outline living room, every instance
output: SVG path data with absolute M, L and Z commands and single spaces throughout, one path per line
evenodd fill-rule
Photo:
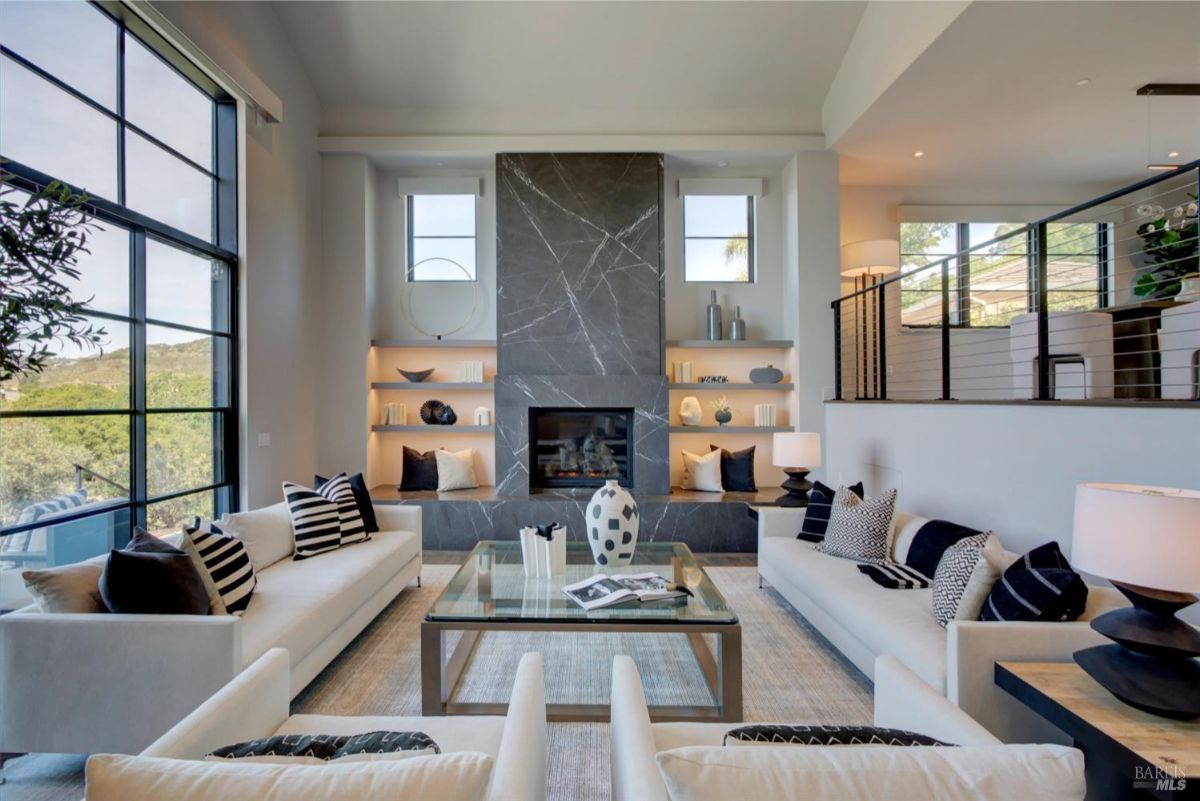
M 1190 605 L 1200 587 L 1200 249 L 1196 230 L 1200 116 L 1196 4 L 1113 2 L 64 2 L 0 3 L 0 151 L 5 222 L 0 443 L 0 798 L 418 797 L 523 799 L 908 798 L 1188 798 L 1200 769 L 1200 617 Z

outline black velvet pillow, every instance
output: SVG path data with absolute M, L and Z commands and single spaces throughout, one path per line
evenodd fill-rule
M 952 745 L 925 735 L 905 730 L 864 726 L 759 724 L 739 727 L 728 731 L 723 737 L 723 745 L 727 745 L 729 741 L 771 744 L 830 745 L 944 746 Z
M 983 606 L 981 619 L 985 621 L 1021 621 L 1064 622 L 1077 620 L 1086 609 L 1088 589 L 1081 577 L 1072 569 L 1057 543 L 1053 541 L 1037 547 L 1020 558 L 1009 567 L 993 588 Z
M 130 552 L 141 552 L 146 553 L 150 552 L 180 554 L 184 551 L 151 534 L 141 527 L 135 527 L 133 535 L 129 543 L 123 550 Z
M 932 578 L 943 555 L 950 546 L 966 537 L 978 535 L 982 532 L 962 525 L 942 520 L 930 520 L 921 527 L 915 535 L 906 555 L 904 563 L 926 577 Z
M 831 515 L 831 507 L 837 490 L 829 487 L 818 481 L 810 492 L 809 503 L 806 509 L 800 532 L 796 538 L 811 542 L 819 542 L 823 541 Z M 860 499 L 864 497 L 863 483 L 860 481 L 854 485 L 848 486 L 849 490 L 855 493 Z
M 406 446 L 403 449 L 403 468 L 402 481 L 400 487 L 400 491 L 424 491 L 429 490 L 436 491 L 438 486 L 438 471 L 435 451 L 430 451 L 423 454 Z
M 185 552 L 131 551 L 112 550 L 101 576 L 99 586 L 101 597 L 111 612 L 133 614 L 179 614 L 208 615 L 210 604 L 207 591 L 189 556 Z
M 721 462 L 720 466 L 722 486 L 726 492 L 757 492 L 757 488 L 754 474 L 754 465 L 755 445 L 741 451 L 731 452 L 725 449 L 721 449 Z M 718 446 L 710 445 L 710 450 L 717 450 Z
M 363 475 L 359 473 L 350 477 L 349 481 L 355 502 L 367 534 L 378 532 L 379 528 L 368 489 L 367 489 Z M 319 489 L 328 482 L 329 478 L 315 474 L 313 488 Z

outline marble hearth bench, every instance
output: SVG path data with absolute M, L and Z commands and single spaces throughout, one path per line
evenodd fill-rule
M 395 485 L 380 485 L 370 489 L 373 502 L 380 504 L 420 505 L 423 517 L 423 546 L 425 550 L 470 550 L 479 540 L 516 540 L 520 526 L 556 522 L 567 525 L 570 540 L 585 541 L 584 512 L 593 490 L 545 490 L 526 496 L 501 496 L 491 487 L 445 492 L 400 492 Z M 756 507 L 773 505 L 780 491 L 773 487 L 754 493 L 711 493 L 675 490 L 669 495 L 637 496 L 641 520 L 640 541 L 676 541 L 685 543 L 695 552 L 749 553 L 757 550 L 757 522 L 751 511 Z

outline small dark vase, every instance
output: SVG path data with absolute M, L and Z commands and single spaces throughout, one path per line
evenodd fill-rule
M 439 416 L 445 407 L 443 403 L 437 400 L 429 400 L 422 404 L 420 411 L 420 416 L 423 422 L 428 425 L 435 425 L 440 424 Z
M 437 422 L 441 425 L 454 425 L 457 421 L 457 416 L 452 407 L 448 405 L 443 405 L 440 411 L 436 413 Z
M 732 412 L 725 410 L 720 410 L 715 412 L 714 416 L 719 425 L 723 426 L 729 423 L 732 419 Z

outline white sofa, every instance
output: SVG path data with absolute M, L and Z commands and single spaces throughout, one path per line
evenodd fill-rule
M 1004 742 L 1066 742 L 1065 736 L 993 684 L 995 661 L 1070 661 L 1075 650 L 1110 642 L 1090 628 L 1087 620 L 1126 603 L 1114 588 L 1090 586 L 1086 612 L 1080 621 L 1070 623 L 953 621 L 943 629 L 932 616 L 932 589 L 886 589 L 859 572 L 855 561 L 818 553 L 811 543 L 797 539 L 803 518 L 803 510 L 776 508 L 759 509 L 758 571 L 760 575 L 836 648 L 868 677 L 872 677 L 877 656 L 893 655 L 931 687 L 944 695 Z M 895 546 L 906 551 L 908 542 L 927 519 L 900 512 L 896 516 Z
M 1084 799 L 1084 755 L 1075 749 L 1056 745 L 1005 745 L 925 683 L 893 657 L 880 657 L 871 672 L 875 674 L 874 725 L 922 733 L 961 748 L 900 747 L 896 746 L 722 745 L 724 734 L 742 723 L 651 723 L 638 671 L 630 656 L 616 656 L 613 663 L 611 746 L 613 801 L 669 801 L 743 798 L 767 801 L 796 798 L 877 799 L 936 798 L 943 801 L 1020 798 L 1024 801 Z M 662 773 L 673 768 L 675 786 L 670 793 Z M 680 776 L 695 780 L 680 787 Z
M 322 715 L 289 715 L 291 695 L 287 654 L 281 649 L 272 649 L 142 752 L 141 756 L 182 760 L 198 760 L 220 746 L 282 734 L 354 734 L 375 731 L 420 731 L 429 735 L 445 754 L 474 752 L 488 755 L 493 762 L 487 799 L 491 801 L 543 801 L 546 797 L 547 757 L 546 713 L 541 654 L 527 652 L 518 664 L 506 716 L 399 717 L 395 716 L 345 717 Z
M 421 565 L 421 510 L 414 506 L 375 506 L 380 529 L 370 540 L 297 562 L 291 558 L 291 526 L 285 503 L 227 517 L 222 526 L 245 541 L 259 581 L 244 616 L 209 615 L 43 614 L 34 606 L 0 617 L 0 753 L 138 753 L 273 647 L 286 648 L 291 657 L 289 697 L 295 696 L 409 584 L 419 580 Z

